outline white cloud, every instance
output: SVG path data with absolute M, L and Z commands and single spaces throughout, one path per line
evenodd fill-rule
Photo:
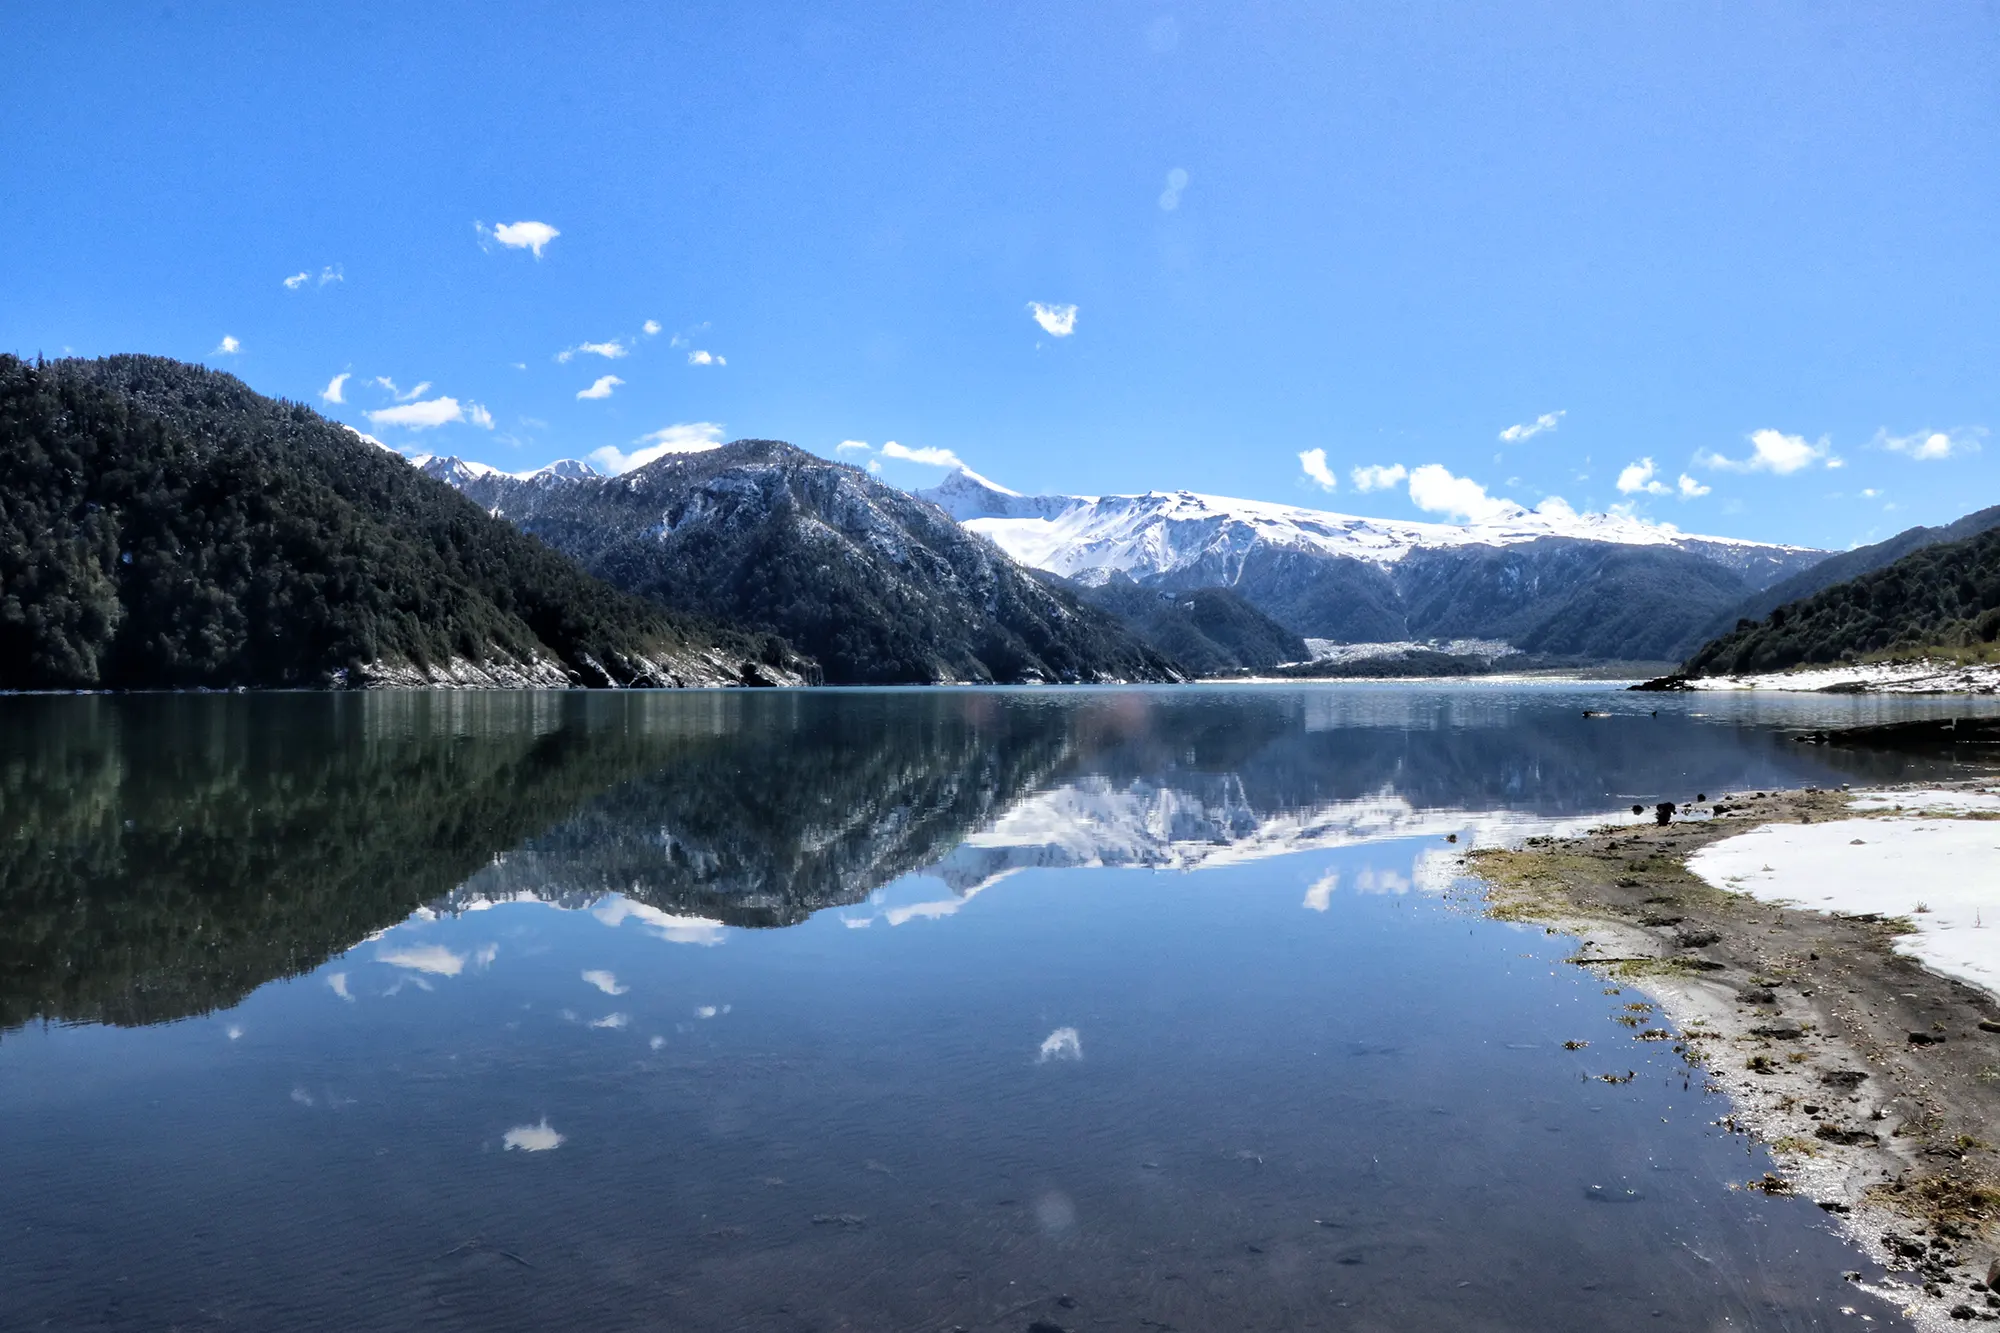
M 1562 417 L 1566 415 L 1565 409 L 1540 415 L 1532 422 L 1512 425 L 1500 432 L 1498 437 L 1502 442 L 1517 443 L 1529 439 L 1539 434 L 1556 430 Z
M 1037 1061 L 1044 1063 L 1053 1060 L 1077 1061 L 1082 1059 L 1079 1033 L 1076 1028 L 1065 1026 L 1057 1029 L 1041 1042 Z
M 327 983 L 337 997 L 352 1004 L 355 999 L 348 986 L 348 974 L 343 971 L 329 974 L 326 978 Z
M 473 424 L 489 431 L 495 429 L 495 421 L 489 410 L 483 406 L 476 403 L 468 403 L 466 407 L 467 419 Z
M 336 282 L 344 282 L 344 269 L 339 265 L 323 266 L 318 279 L 318 286 L 323 286 Z
M 591 452 L 589 458 L 608 474 L 615 475 L 642 467 L 666 455 L 704 452 L 721 446 L 723 433 L 722 424 L 708 422 L 675 424 L 649 433 L 634 441 L 639 447 L 628 454 L 612 445 Z
M 842 440 L 836 447 L 836 453 L 843 453 L 858 452 L 865 453 L 871 451 L 871 446 L 864 442 L 856 440 Z
M 429 381 L 420 382 L 412 389 L 406 392 L 400 390 L 393 380 L 385 376 L 378 376 L 373 379 L 375 384 L 389 392 L 399 402 L 407 402 L 419 397 L 432 387 Z
M 546 1118 L 536 1124 L 517 1126 L 506 1131 L 503 1137 L 503 1143 L 506 1150 L 518 1149 L 527 1152 L 551 1151 L 565 1142 L 565 1136 L 551 1128 Z
M 1684 499 L 1690 499 L 1708 495 L 1713 488 L 1702 484 L 1686 473 L 1681 473 L 1678 479 L 1678 489 L 1680 496 Z
M 888 441 L 880 449 L 884 457 L 908 461 L 930 466 L 960 468 L 965 466 L 954 452 L 946 448 L 931 446 L 912 449 L 895 441 Z
M 238 339 L 230 335 L 225 335 L 213 351 L 214 355 L 234 355 L 240 352 L 241 345 Z
M 378 426 L 399 426 L 414 430 L 425 430 L 464 419 L 464 412 L 458 400 L 447 395 L 434 399 L 414 402 L 364 413 L 372 423 Z
M 1740 472 L 1768 472 L 1781 476 L 1796 473 L 1827 457 L 1830 451 L 1830 442 L 1824 437 L 1814 444 L 1797 435 L 1787 435 L 1774 429 L 1765 428 L 1753 432 L 1749 438 L 1753 448 L 1750 456 L 1741 460 L 1731 459 L 1711 451 L 1697 453 L 1696 463 L 1713 470 Z M 1828 460 L 1826 466 L 1839 466 L 1839 460 Z
M 655 319 L 646 319 L 642 326 L 643 332 L 649 336 L 658 335 L 662 330 L 662 325 Z
M 1330 909 L 1332 893 L 1337 889 L 1340 877 L 1338 872 L 1330 870 L 1317 881 L 1310 885 L 1301 904 L 1305 909 L 1324 913 Z
M 556 355 L 556 360 L 561 363 L 569 363 L 576 355 L 583 354 L 595 355 L 608 359 L 617 359 L 625 357 L 629 352 L 629 348 L 618 339 L 601 342 L 585 342 L 564 350 Z
M 1648 457 L 1623 468 L 1617 479 L 1616 486 L 1621 494 L 1637 494 L 1664 495 L 1670 493 L 1671 488 L 1656 478 L 1656 468 L 1653 460 Z
M 613 973 L 606 970 L 594 969 L 582 971 L 581 976 L 584 981 L 594 986 L 607 995 L 617 996 L 627 993 L 630 988 L 619 983 Z
M 1880 493 L 1878 489 L 1874 488 L 1864 488 L 1860 493 L 1862 497 L 1872 499 L 1878 497 Z
M 1392 489 L 1401 484 L 1408 476 L 1408 470 L 1400 464 L 1386 466 L 1376 465 L 1357 467 L 1350 472 L 1350 477 L 1356 489 L 1364 493 Z
M 612 1013 L 600 1019 L 592 1021 L 589 1026 L 594 1029 L 604 1029 L 615 1030 L 624 1028 L 629 1022 L 629 1015 L 622 1013 Z
M 1304 474 L 1322 489 L 1330 492 L 1337 489 L 1338 479 L 1327 464 L 1325 451 L 1322 447 L 1300 452 L 1297 456 Z
M 1178 209 L 1181 195 L 1191 180 L 1189 174 L 1185 169 L 1177 167 L 1170 170 L 1166 176 L 1166 187 L 1158 198 L 1158 205 L 1162 211 L 1172 212 Z
M 1948 431 L 1921 431 L 1899 437 L 1889 435 L 1886 430 L 1878 431 L 1874 442 L 1879 446 L 1918 461 L 1933 461 L 1959 457 L 1979 451 L 1979 437 L 1986 433 L 1983 429 L 1975 428 Z
M 1444 514 L 1468 523 L 1492 521 L 1519 513 L 1522 508 L 1509 499 L 1490 496 L 1482 485 L 1468 478 L 1454 476 L 1443 465 L 1427 464 L 1414 469 L 1408 476 L 1409 497 L 1417 507 L 1427 512 Z
M 1026 305 L 1033 319 L 1049 335 L 1059 338 L 1070 336 L 1074 332 L 1078 310 L 1076 304 L 1054 305 L 1031 301 Z
M 466 962 L 465 955 L 455 953 L 440 945 L 409 945 L 398 949 L 386 949 L 378 951 L 377 960 L 390 965 L 436 975 L 454 977 L 462 972 Z
M 699 349 L 688 352 L 688 364 L 701 366 L 712 365 L 722 366 L 727 364 L 725 357 Z
M 289 276 L 282 280 L 285 288 L 289 290 L 297 290 L 303 287 L 311 278 L 310 272 L 302 271 L 294 275 Z
M 580 400 L 598 400 L 610 397 L 615 388 L 625 383 L 622 379 L 613 375 L 604 375 L 595 380 L 590 386 L 577 392 L 575 397 Z
M 487 238 L 509 248 L 530 250 L 537 259 L 541 258 L 543 249 L 561 234 L 554 226 L 538 221 L 521 221 L 487 228 L 483 223 L 475 223 L 475 227 L 483 239 Z
M 332 378 L 320 395 L 323 401 L 329 404 L 341 404 L 345 403 L 344 392 L 344 384 L 351 376 L 351 372 L 342 372 Z

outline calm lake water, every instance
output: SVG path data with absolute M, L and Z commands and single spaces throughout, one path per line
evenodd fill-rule
M 1294 689 L 0 698 L 0 1327 L 80 1329 L 1832 1329 L 1897 1323 L 1839 1275 L 1865 1266 L 1810 1204 L 1742 1191 L 1768 1159 L 1713 1123 L 1726 1109 L 1663 1043 L 1636 1044 L 1611 1018 L 1639 1000 L 1563 963 L 1566 940 L 1480 919 L 1453 888 L 1444 835 L 1491 838 L 1704 791 L 1931 776 L 1937 766 L 1798 745 L 1783 729 L 1967 709 L 1963 702 L 1636 696 L 1593 687 L 1341 686 Z

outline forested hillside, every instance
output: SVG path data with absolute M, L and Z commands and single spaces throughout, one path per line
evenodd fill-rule
M 1970 540 L 1926 547 L 1881 569 L 1778 608 L 1761 621 L 1742 620 L 1734 631 L 1708 643 L 1689 660 L 1684 670 L 1691 676 L 1784 670 L 1793 666 L 1851 661 L 1871 655 L 1914 654 L 1927 649 L 1986 651 L 2000 636 L 2000 530 L 1992 530 Z
M 1245 669 L 1260 670 L 1309 657 L 1304 640 L 1227 588 L 1201 588 L 1179 593 L 1140 584 L 1119 573 L 1097 586 L 1072 585 L 1078 597 L 1117 616 L 1139 638 L 1193 674 L 1207 676 Z
M 1824 589 L 1880 569 L 1909 554 L 1927 547 L 1967 540 L 2000 526 L 2000 505 L 1978 510 L 1945 526 L 1909 528 L 1884 541 L 1835 554 L 1748 597 L 1703 631 L 1703 641 L 1728 633 L 1737 620 L 1760 620 L 1781 606 L 1804 599 Z
M 615 586 L 668 606 L 775 633 L 817 658 L 829 683 L 1086 682 L 1178 679 L 1176 665 L 1138 640 L 1111 616 L 1018 565 L 993 544 L 967 532 L 935 506 L 872 480 L 858 469 L 820 459 L 781 441 L 741 440 L 707 452 L 666 456 L 621 477 L 539 482 L 491 472 L 456 482 L 479 505 L 519 525 Z M 456 460 L 440 458 L 426 465 L 435 475 L 459 477 Z
M 0 355 L 0 688 L 320 686 L 332 683 L 675 684 L 797 680 L 812 669 L 775 637 L 713 629 L 619 593 L 388 452 L 303 406 L 262 397 L 231 376 L 161 358 L 133 356 L 35 363 Z

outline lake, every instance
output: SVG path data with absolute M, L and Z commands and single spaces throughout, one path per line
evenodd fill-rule
M 1968 711 L 1966 701 L 1624 694 L 1603 686 L 1470 684 L 1156 689 L 0 697 L 0 1327 L 77 1329 L 1812 1329 L 1899 1325 L 1840 1275 L 1868 1267 L 1810 1203 L 1742 1190 L 1770 1165 L 1667 1043 L 1635 1043 L 1613 1018 L 1645 997 L 1564 964 L 1568 940 L 1482 918 L 1445 840 L 1501 839 L 1721 790 L 1940 776 L 1940 764 L 1799 745 L 1785 729 Z

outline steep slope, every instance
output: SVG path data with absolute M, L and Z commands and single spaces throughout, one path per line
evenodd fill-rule
M 708 629 L 618 593 L 394 456 L 302 406 L 261 397 L 233 377 L 161 358 L 127 356 L 35 364 L 0 356 L 0 688 L 312 686 L 331 684 L 707 684 L 798 681 L 810 667 L 775 638 Z
M 523 479 L 496 472 L 461 478 L 457 460 L 431 459 L 425 470 L 453 480 L 467 497 L 567 554 L 610 583 L 660 604 L 778 633 L 818 659 L 830 683 L 1102 681 L 1176 679 L 1178 670 L 1105 614 L 1022 569 L 992 545 L 969 534 L 934 506 L 874 481 L 858 469 L 821 459 L 778 441 L 744 440 L 703 452 L 667 456 L 620 478 Z
M 1556 501 L 1532 511 L 1516 506 L 1488 522 L 1464 526 L 1381 520 L 1182 492 L 1103 497 L 1021 496 L 966 471 L 923 494 L 1024 562 L 1090 585 L 1118 575 L 1175 591 L 1227 587 L 1295 634 L 1341 642 L 1387 642 L 1444 637 L 1500 638 L 1531 651 L 1578 656 L 1652 658 L 1684 654 L 1716 619 L 1754 590 L 1819 561 L 1823 552 L 1687 534 L 1619 514 L 1578 514 Z
M 1268 669 L 1281 663 L 1301 661 L 1309 655 L 1304 640 L 1226 588 L 1201 588 L 1182 593 L 1140 584 L 1116 574 L 1099 585 L 1076 585 L 1078 597 L 1115 615 L 1143 641 L 1196 675 L 1211 675 L 1241 669 Z
M 1501 639 L 1529 653 L 1613 659 L 1665 661 L 1678 658 L 1720 611 L 1740 599 L 1744 586 L 1741 574 L 1689 551 L 1546 538 L 1528 543 L 1501 547 L 1475 546 L 1415 551 L 1393 571 L 1407 611 L 1412 637 L 1423 639 Z
M 1738 619 L 1762 620 L 1777 608 L 1802 599 L 1831 586 L 1863 576 L 1926 547 L 1967 540 L 2000 526 L 2000 506 L 1992 506 L 1965 516 L 1948 525 L 1911 528 L 1881 542 L 1834 554 L 1809 568 L 1764 588 L 1730 609 L 1705 629 L 1704 640 L 1728 634 Z
M 1734 631 L 1705 645 L 1689 659 L 1684 671 L 1691 676 L 1783 670 L 1794 666 L 1853 660 L 1875 654 L 1915 654 L 1927 649 L 1989 651 L 2000 635 L 2000 528 L 1965 541 L 1925 547 L 1880 569 L 1778 608 L 1760 622 L 1743 621 Z

